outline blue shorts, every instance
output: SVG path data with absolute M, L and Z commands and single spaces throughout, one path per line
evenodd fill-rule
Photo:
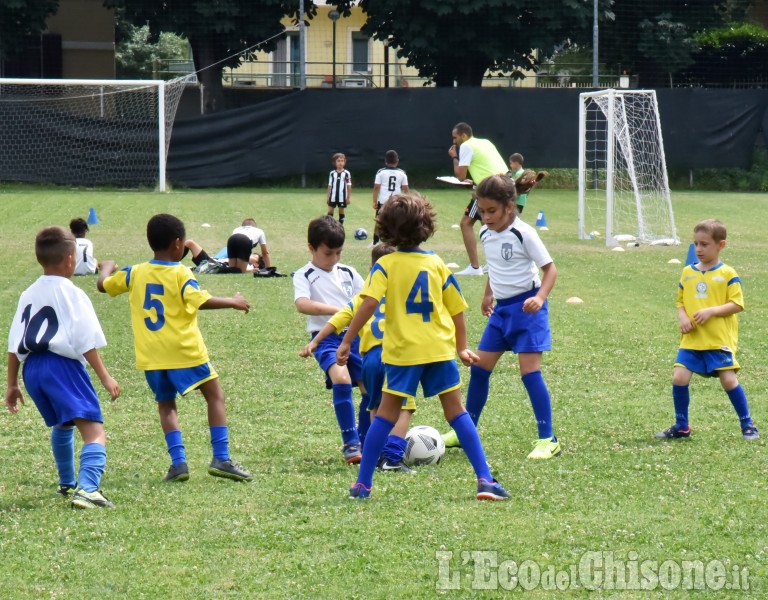
M 175 399 L 176 394 L 184 395 L 200 386 L 207 381 L 217 378 L 218 374 L 210 363 L 206 363 L 193 367 L 176 369 L 156 370 L 145 371 L 145 376 L 149 386 L 155 395 L 156 401 L 161 402 Z
M 23 362 L 22 373 L 25 387 L 48 427 L 59 425 L 72 425 L 74 418 L 103 423 L 103 419 L 98 397 L 86 368 L 77 360 L 60 356 L 51 352 L 31 353 Z
M 423 390 L 424 397 L 437 396 L 459 388 L 461 384 L 459 370 L 454 360 L 408 366 L 385 365 L 386 373 L 386 380 L 383 387 L 383 391 L 399 396 L 415 396 L 420 382 Z
M 528 298 L 534 296 L 538 290 L 532 290 L 511 298 L 497 301 L 494 311 L 489 319 L 478 346 L 479 350 L 490 352 L 512 351 L 516 353 L 531 353 L 547 351 L 551 350 L 551 335 L 548 318 L 548 302 L 545 301 L 541 309 L 533 314 L 524 312 L 522 308 L 524 301 Z
M 732 352 L 720 350 L 712 350 L 704 351 L 685 349 L 680 348 L 675 361 L 675 366 L 680 366 L 685 368 L 692 372 L 705 377 L 714 377 L 718 376 L 717 371 L 726 370 L 733 370 L 737 372 L 740 368 L 734 357 Z
M 381 360 L 382 346 L 378 345 L 368 351 L 362 358 L 362 380 L 369 399 L 367 410 L 376 410 L 381 403 L 382 391 L 386 376 L 386 370 L 385 366 Z M 403 409 L 408 410 L 415 411 L 416 407 L 415 400 L 412 395 L 403 400 Z
M 331 334 L 321 341 L 315 351 L 314 355 L 320 367 L 326 375 L 326 388 L 331 390 L 332 384 L 328 372 L 331 366 L 336 365 L 336 352 L 345 334 L 344 332 L 340 334 Z M 351 346 L 347 366 L 353 386 L 362 380 L 363 376 L 362 358 L 359 352 L 359 337 L 356 337 Z M 312 334 L 311 340 L 315 337 L 316 332 Z

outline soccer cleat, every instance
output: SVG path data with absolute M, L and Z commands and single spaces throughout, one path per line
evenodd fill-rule
M 464 269 L 453 274 L 458 276 L 471 275 L 478 275 L 482 276 L 484 273 L 482 267 L 473 267 L 470 265 Z
M 442 435 L 443 440 L 446 448 L 460 448 L 461 446 L 457 436 L 454 430 L 450 430 L 450 431 Z
M 59 484 L 58 488 L 57 493 L 65 498 L 71 498 L 76 490 L 76 486 L 74 486 L 67 484 Z
M 676 424 L 663 431 L 656 433 L 655 438 L 670 439 L 686 438 L 690 437 L 691 431 L 690 426 L 686 429 L 681 429 Z
M 99 508 L 115 508 L 115 504 L 107 499 L 99 489 L 92 492 L 87 492 L 81 488 L 77 488 L 72 496 L 71 505 L 74 508 L 88 509 Z
M 539 439 L 533 443 L 534 448 L 528 456 L 527 459 L 540 460 L 546 460 L 560 455 L 562 450 L 559 442 L 554 437 Z
M 253 477 L 251 473 L 248 472 L 237 463 L 231 459 L 221 460 L 213 458 L 208 469 L 208 473 L 213 476 L 225 478 L 237 481 L 252 481 Z
M 500 501 L 512 497 L 495 479 L 489 482 L 488 480 L 480 478 L 482 479 L 478 479 L 478 491 L 476 496 L 478 500 L 487 500 Z
M 343 456 L 346 463 L 351 464 L 359 463 L 362 457 L 361 450 L 361 446 L 358 442 L 358 444 L 345 444 L 342 450 Z
M 368 488 L 361 483 L 357 482 L 350 488 L 349 499 L 366 499 L 370 497 L 371 491 L 372 488 Z
M 165 482 L 177 482 L 187 481 L 189 478 L 189 471 L 188 466 L 186 462 L 182 462 L 177 465 L 171 465 L 167 473 L 164 478 Z
M 757 427 L 753 425 L 743 427 L 742 431 L 742 435 L 743 439 L 748 440 L 754 440 L 759 439 L 759 433 Z
M 411 474 L 415 474 L 417 472 L 406 465 L 402 461 L 394 462 L 382 457 L 379 460 L 376 467 L 378 471 L 385 472 L 398 472 Z

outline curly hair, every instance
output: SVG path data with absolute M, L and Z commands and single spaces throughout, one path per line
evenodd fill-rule
M 177 239 L 184 241 L 186 237 L 185 227 L 182 221 L 173 215 L 161 213 L 153 216 L 148 222 L 147 227 L 147 239 L 151 249 L 154 251 L 163 251 L 169 249 L 173 242 Z
M 394 194 L 389 198 L 380 211 L 376 219 L 376 232 L 383 242 L 399 247 L 413 248 L 418 246 L 432 236 L 436 229 L 436 214 L 432 206 L 426 198 L 415 192 Z

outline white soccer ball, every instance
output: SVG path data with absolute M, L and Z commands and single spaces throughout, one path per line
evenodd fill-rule
M 366 230 L 363 228 L 357 228 L 354 234 L 355 239 L 360 240 L 364 240 L 368 238 L 368 234 Z
M 411 466 L 434 465 L 438 464 L 445 452 L 445 444 L 440 433 L 433 427 L 421 425 L 411 428 L 407 433 L 405 437 L 407 444 L 403 460 L 407 466 Z

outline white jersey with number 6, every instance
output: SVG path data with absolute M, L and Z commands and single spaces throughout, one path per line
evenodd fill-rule
M 380 186 L 379 190 L 378 203 L 382 205 L 394 194 L 400 193 L 402 186 L 408 186 L 408 181 L 406 173 L 402 169 L 391 167 L 384 167 L 377 172 L 374 183 Z
M 8 351 L 16 354 L 20 361 L 24 361 L 30 353 L 48 351 L 67 358 L 78 360 L 85 365 L 84 353 L 92 349 L 106 346 L 106 340 L 90 300 L 86 293 L 64 277 L 43 275 L 22 293 L 15 316 L 10 329 L 8 344 Z

